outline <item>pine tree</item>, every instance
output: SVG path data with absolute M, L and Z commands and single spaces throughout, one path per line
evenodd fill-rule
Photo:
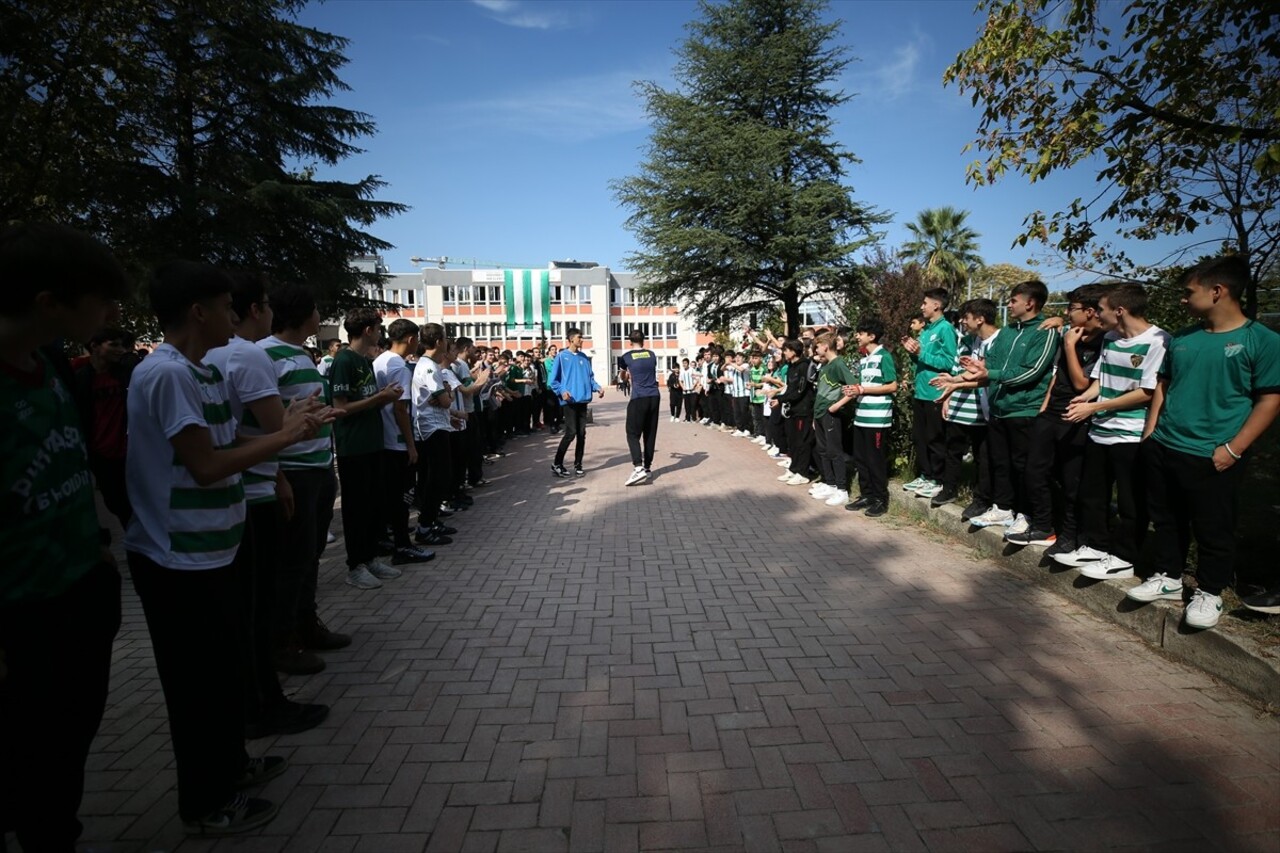
M 723 325 L 732 317 L 781 307 L 790 334 L 799 333 L 801 303 L 815 295 L 848 290 L 851 281 L 860 279 L 852 254 L 880 238 L 873 229 L 888 218 L 853 199 L 851 189 L 842 184 L 846 166 L 857 159 L 833 140 L 830 113 L 850 97 L 830 87 L 849 61 L 845 49 L 831 44 L 840 24 L 821 22 L 824 4 L 815 0 L 735 0 L 716 5 L 703 1 L 700 19 L 689 24 L 689 36 L 677 50 L 676 89 L 666 90 L 651 81 L 638 84 L 654 129 L 639 174 L 614 184 L 618 200 L 632 212 L 627 222 L 641 247 L 626 260 L 646 281 L 642 294 L 655 301 L 675 300 L 690 307 L 704 326 Z
M 375 131 L 368 115 L 328 104 L 328 98 L 346 88 L 338 76 L 347 40 L 299 25 L 294 18 L 303 3 L 292 0 L 63 0 L 37 4 L 1 0 L 0 23 L 0 109 L 15 122 L 0 144 L 0 215 L 5 219 L 46 218 L 75 224 L 104 238 L 124 261 L 140 272 L 161 259 L 181 257 L 264 271 L 277 280 L 300 281 L 313 285 L 324 307 L 333 310 L 361 299 L 361 284 L 377 278 L 351 269 L 350 258 L 390 248 L 364 229 L 405 206 L 373 198 L 384 184 L 374 175 L 355 182 L 320 180 L 318 171 L 360 151 L 355 142 Z

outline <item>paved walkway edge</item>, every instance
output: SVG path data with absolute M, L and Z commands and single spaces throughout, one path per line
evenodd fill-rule
M 963 542 L 989 559 L 1042 586 L 1048 587 L 1093 613 L 1128 630 L 1177 661 L 1199 669 L 1275 709 L 1280 709 L 1280 659 L 1255 641 L 1221 624 L 1211 631 L 1190 631 L 1182 625 L 1182 607 L 1159 601 L 1149 604 L 1132 603 L 1124 595 L 1124 590 L 1137 582 L 1133 580 L 1092 581 L 1044 557 L 1044 548 L 1035 546 L 1019 547 L 1004 542 L 1001 528 L 987 528 L 972 532 L 969 524 L 961 519 L 961 508 L 953 503 L 933 510 L 924 499 L 907 497 L 892 501 L 898 512 Z M 890 482 L 896 494 L 904 494 L 897 482 Z

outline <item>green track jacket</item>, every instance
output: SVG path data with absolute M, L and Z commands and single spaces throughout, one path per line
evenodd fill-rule
M 1052 371 L 1060 336 L 1053 330 L 1042 330 L 1038 328 L 1043 321 L 1043 315 L 1038 314 L 1035 318 L 1008 325 L 995 338 L 986 356 L 986 364 L 989 376 L 988 399 L 992 416 L 1005 418 L 1022 417 L 1035 417 L 1038 413 L 1052 377 Z

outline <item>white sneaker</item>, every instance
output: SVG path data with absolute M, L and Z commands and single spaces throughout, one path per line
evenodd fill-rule
M 1207 629 L 1217 625 L 1223 610 L 1223 597 L 1196 589 L 1193 594 L 1191 600 L 1185 610 L 1184 618 L 1187 625 L 1192 628 Z
M 988 511 L 970 520 L 970 524 L 978 527 L 1001 526 L 1007 526 L 1013 523 L 1014 517 L 1012 513 L 995 505 L 993 505 Z
M 348 572 L 346 584 L 357 588 L 366 590 L 380 588 L 382 584 L 369 570 L 366 564 L 361 564 Z
M 1145 581 L 1127 590 L 1126 597 L 1132 600 L 1142 602 L 1152 602 L 1160 599 L 1181 601 L 1183 596 L 1183 586 L 1180 579 L 1173 579 L 1162 573 L 1157 573 Z
M 813 498 L 823 500 L 830 496 L 830 494 L 834 491 L 834 487 L 823 483 L 821 483 L 810 490 L 810 494 Z
M 1012 524 L 1008 525 L 1005 532 L 1006 539 L 1011 534 L 1019 535 L 1026 532 L 1029 528 L 1029 521 L 1024 514 L 1019 513 L 1014 518 Z
M 1103 559 L 1084 563 L 1078 567 L 1081 575 L 1090 579 L 1101 580 L 1113 578 L 1129 578 L 1134 577 L 1134 570 L 1132 564 L 1116 556 L 1107 554 Z
M 809 478 L 801 474 L 791 474 L 784 483 L 792 486 L 806 484 L 810 483 Z
M 709 418 L 703 418 L 698 421 L 702 425 L 709 425 L 710 421 L 709 422 Z
M 780 459 L 777 463 L 778 467 L 782 467 L 789 468 L 791 463 L 789 458 Z
M 767 439 L 763 436 L 757 436 L 752 439 L 752 443 L 763 446 L 767 446 Z
M 784 482 L 790 479 L 792 475 L 789 470 L 777 478 L 777 481 Z
M 1054 556 L 1055 561 L 1062 565 L 1070 567 L 1077 568 L 1085 563 L 1098 561 L 1109 556 L 1107 553 L 1088 546 L 1081 546 L 1072 551 Z
M 374 559 L 367 564 L 369 572 L 376 578 L 382 580 L 399 578 L 402 574 L 402 570 L 380 559 Z
M 636 466 L 623 485 L 628 486 L 634 485 L 648 478 L 649 474 L 642 466 Z
M 941 484 L 933 481 L 929 481 L 924 485 L 914 490 L 917 497 L 926 498 L 932 498 L 941 492 L 943 488 Z
M 849 502 L 849 494 L 846 490 L 838 489 L 834 489 L 830 494 L 828 498 L 824 503 L 828 506 L 842 506 Z

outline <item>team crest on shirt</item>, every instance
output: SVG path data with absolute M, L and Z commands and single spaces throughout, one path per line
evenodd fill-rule
M 1144 360 L 1144 355 L 1140 354 L 1134 354 L 1130 356 L 1131 367 L 1138 368 Z
M 1233 358 L 1239 354 L 1244 350 L 1244 345 L 1240 343 L 1230 342 L 1224 348 L 1224 354 L 1226 358 Z

